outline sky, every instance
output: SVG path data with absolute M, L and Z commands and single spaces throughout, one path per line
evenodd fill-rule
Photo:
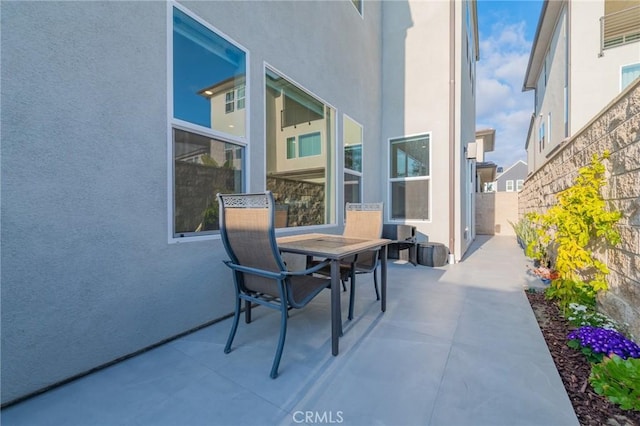
M 480 59 L 477 64 L 476 123 L 476 130 L 491 128 L 495 129 L 495 147 L 493 152 L 486 153 L 484 161 L 490 161 L 506 169 L 519 160 L 526 161 L 526 153 L 524 149 L 531 115 L 533 111 L 534 91 L 521 92 L 532 43 L 534 38 L 543 0 L 513 0 L 509 1 L 477 0 L 479 28 Z

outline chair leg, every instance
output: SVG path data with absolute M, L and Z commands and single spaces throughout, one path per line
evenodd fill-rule
M 378 288 L 377 273 L 377 269 L 376 267 L 373 271 L 374 283 L 374 287 L 376 294 L 376 300 L 380 300 L 380 296 Z
M 241 302 L 240 298 L 236 298 L 236 303 L 233 323 L 227 341 L 226 345 L 224 349 L 224 353 L 228 354 L 231 350 L 231 346 L 235 336 L 239 322 L 241 307 Z
M 249 300 L 245 300 L 245 321 L 248 325 L 251 321 L 251 303 Z
M 346 292 L 346 285 L 344 280 L 341 280 L 343 291 Z
M 351 277 L 350 280 L 351 282 L 350 287 L 350 291 L 349 308 L 348 319 L 351 320 L 353 319 L 353 315 L 355 299 L 355 284 L 356 280 L 355 278 L 356 274 L 355 273 L 355 269 L 352 269 Z
M 287 306 L 283 304 L 281 310 L 281 323 L 280 336 L 270 375 L 271 378 L 274 379 L 278 376 L 278 369 L 282 354 L 286 336 L 288 312 Z

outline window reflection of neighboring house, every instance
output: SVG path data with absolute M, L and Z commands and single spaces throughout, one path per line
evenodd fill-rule
M 271 176 L 324 184 L 326 177 L 327 146 L 326 135 L 329 120 L 325 119 L 325 105 L 298 88 L 292 86 L 285 80 L 276 75 L 267 75 L 267 103 L 271 104 L 275 116 L 267 120 L 267 132 L 276 141 L 274 150 L 266 153 L 269 158 L 267 174 Z
M 246 116 L 245 105 L 245 81 L 244 77 L 233 77 L 222 81 L 214 85 L 200 90 L 198 94 L 210 100 L 211 107 L 211 129 L 237 136 L 244 136 Z M 202 153 L 202 148 L 189 152 L 190 158 L 182 158 L 182 161 L 186 161 L 227 167 L 239 170 L 242 162 L 241 151 L 238 147 L 216 143 L 212 140 L 207 151 Z

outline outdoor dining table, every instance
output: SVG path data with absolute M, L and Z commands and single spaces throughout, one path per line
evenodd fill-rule
M 387 245 L 392 241 L 387 239 L 363 239 L 330 234 L 312 233 L 287 236 L 277 238 L 278 249 L 282 252 L 293 253 L 322 258 L 329 259 L 331 268 L 331 317 L 332 353 L 335 357 L 339 352 L 339 344 L 338 340 L 342 330 L 340 296 L 340 261 L 346 258 L 368 250 L 380 249 L 381 279 L 381 312 L 386 311 L 387 276 Z

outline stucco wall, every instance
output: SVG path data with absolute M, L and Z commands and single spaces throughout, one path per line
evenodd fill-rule
M 556 202 L 555 195 L 572 184 L 579 168 L 588 164 L 593 154 L 599 154 L 608 149 L 612 156 L 606 163 L 609 174 L 608 185 L 604 188 L 603 195 L 611 208 L 621 211 L 624 215 L 618 227 L 623 240 L 619 246 L 607 249 L 602 257 L 611 271 L 607 279 L 610 289 L 598 298 L 599 305 L 604 312 L 617 321 L 629 324 L 631 332 L 636 336 L 640 336 L 640 147 L 640 81 L 636 81 L 615 99 L 582 129 L 540 169 L 528 178 L 520 195 L 519 211 L 521 216 L 530 211 L 544 211 Z
M 231 274 L 221 261 L 227 257 L 219 239 L 169 243 L 168 190 L 170 170 L 167 113 L 168 72 L 167 67 L 168 7 L 166 2 L 103 2 L 2 2 L 1 25 L 2 192 L 1 311 L 2 403 L 9 402 L 221 317 L 233 310 Z M 380 200 L 384 179 L 380 128 L 381 70 L 372 64 L 381 63 L 380 3 L 365 3 L 366 20 L 361 17 L 350 2 L 217 2 L 182 2 L 192 12 L 249 50 L 248 110 L 247 191 L 260 191 L 265 189 L 264 70 L 265 61 L 336 108 L 339 127 L 344 112 L 363 125 L 365 138 L 363 158 L 365 200 Z M 336 225 L 323 227 L 324 232 L 340 231 Z M 335 198 L 340 200 L 342 189 L 338 184 Z
M 507 235 L 511 236 L 516 235 L 510 222 L 515 223 L 518 221 L 518 192 L 495 192 L 493 193 L 476 193 L 476 233 L 480 235 Z
M 475 110 L 466 55 L 464 8 L 460 2 L 455 2 L 452 15 L 451 2 L 411 0 L 409 1 L 381 1 L 384 15 L 382 67 L 384 79 L 382 88 L 383 102 L 381 137 L 385 143 L 392 138 L 429 133 L 431 137 L 430 192 L 428 199 L 431 216 L 429 220 L 406 220 L 410 224 L 416 226 L 418 233 L 427 236 L 432 241 L 444 243 L 459 261 L 471 240 L 470 230 L 466 228 L 471 219 L 473 187 L 467 192 L 466 183 L 470 179 L 468 163 L 463 154 L 464 145 L 475 140 Z M 387 150 L 385 146 L 380 169 L 386 172 L 389 167 Z M 449 185 L 450 169 L 456 174 L 455 184 L 451 196 Z M 455 246 L 450 248 L 450 224 L 455 228 Z M 388 186 L 385 182 L 383 199 L 389 200 Z M 453 24 L 455 35 L 452 41 L 450 28 Z M 449 129 L 450 118 L 454 121 L 453 130 Z M 452 100 L 449 91 L 453 88 L 455 94 Z M 438 40 L 438 43 L 424 43 L 429 40 Z M 453 155 L 448 149 L 454 143 Z M 450 77 L 452 67 L 454 75 Z

